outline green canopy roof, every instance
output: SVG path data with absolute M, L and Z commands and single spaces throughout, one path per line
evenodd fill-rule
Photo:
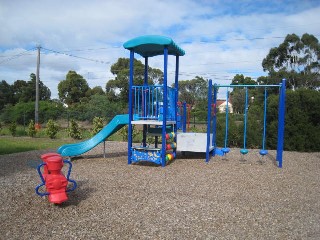
M 134 52 L 139 54 L 144 57 L 151 57 L 164 54 L 164 46 L 168 46 L 168 54 L 177 56 L 181 56 L 185 55 L 185 51 L 178 46 L 171 38 L 162 36 L 152 35 L 144 35 L 146 36 L 142 36 L 134 38 L 128 41 L 123 44 L 124 48 L 131 50 L 133 49 Z

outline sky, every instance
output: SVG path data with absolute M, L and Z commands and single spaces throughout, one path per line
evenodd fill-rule
M 0 0 L 0 79 L 10 84 L 17 80 L 29 81 L 31 73 L 36 73 L 37 53 L 36 47 L 41 45 L 40 68 L 40 79 L 51 91 L 51 98 L 58 98 L 57 84 L 65 78 L 69 70 L 75 71 L 86 79 L 90 87 L 100 86 L 104 89 L 108 80 L 116 78 L 109 70 L 119 57 L 129 57 L 129 51 L 123 48 L 123 43 L 135 37 L 143 35 L 160 35 L 171 37 L 187 54 L 180 58 L 180 80 L 190 80 L 199 76 L 219 84 L 229 84 L 236 73 L 256 79 L 267 74 L 263 70 L 261 64 L 271 48 L 280 46 L 287 34 L 295 33 L 300 36 L 305 33 L 313 34 L 320 40 L 320 0 L 241 0 L 237 1 L 227 0 L 125 0 L 76 0 L 62 1 L 36 0 L 32 1 L 16 0 Z M 163 57 L 149 58 L 149 66 L 163 70 Z M 169 84 L 174 81 L 175 57 L 169 57 Z M 139 60 L 143 60 L 140 56 L 136 55 Z

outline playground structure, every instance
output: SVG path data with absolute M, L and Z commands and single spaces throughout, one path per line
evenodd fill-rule
M 150 36 L 143 36 L 132 39 L 124 43 L 124 48 L 130 50 L 130 64 L 129 87 L 129 114 L 128 137 L 128 165 L 134 162 L 147 161 L 165 166 L 167 161 L 176 157 L 177 133 L 177 114 L 179 62 L 179 57 L 186 53 L 171 39 L 166 37 L 149 35 Z M 154 86 L 148 85 L 148 58 L 153 56 L 163 55 L 164 59 L 164 71 L 163 84 Z M 134 85 L 134 53 L 141 55 L 145 60 L 144 82 L 142 87 Z M 167 72 L 168 66 L 168 55 L 174 55 L 176 59 L 175 76 L 174 87 L 168 87 L 168 76 Z M 143 136 L 142 145 L 138 147 L 133 146 L 132 135 L 132 128 L 133 124 L 142 125 L 143 131 Z M 147 146 L 147 134 L 151 135 L 155 137 L 155 143 L 154 147 Z M 167 150 L 166 144 L 169 140 L 173 143 L 171 148 Z M 161 135 L 162 141 L 161 148 L 158 147 L 158 139 Z M 165 136 L 170 133 L 172 133 L 170 138 Z
M 246 96 L 244 110 L 244 126 L 243 147 L 240 152 L 242 156 L 247 155 L 246 140 L 247 117 L 248 101 L 248 88 L 259 87 L 265 87 L 264 121 L 262 149 L 260 151 L 260 156 L 264 156 L 269 152 L 265 149 L 266 127 L 266 116 L 267 88 L 276 87 L 280 89 L 278 127 L 278 135 L 277 156 L 278 166 L 282 168 L 282 159 L 284 132 L 285 92 L 285 79 L 279 85 L 212 85 L 212 80 L 209 81 L 208 90 L 208 102 L 207 133 L 197 133 L 187 132 L 187 127 L 190 121 L 190 107 L 188 104 L 179 102 L 178 92 L 179 92 L 178 78 L 179 74 L 179 58 L 185 54 L 184 50 L 179 47 L 171 38 L 153 35 L 148 35 L 134 38 L 124 43 L 124 48 L 130 51 L 129 97 L 129 114 L 115 116 L 99 133 L 90 139 L 78 143 L 63 145 L 56 151 L 63 157 L 71 157 L 80 155 L 92 149 L 105 140 L 124 126 L 128 124 L 128 164 L 140 162 L 144 161 L 151 162 L 164 166 L 171 160 L 175 158 L 177 151 L 184 152 L 201 152 L 206 153 L 206 162 L 210 161 L 210 156 L 221 155 L 225 157 L 230 150 L 227 145 L 228 141 L 228 109 L 226 112 L 226 120 L 225 139 L 223 148 L 219 149 L 216 143 L 216 108 L 218 88 L 227 88 L 227 89 L 239 87 L 245 88 L 246 92 Z M 163 68 L 163 84 L 159 85 L 148 85 L 148 63 L 149 57 L 163 56 L 164 63 Z M 145 64 L 143 85 L 134 85 L 134 62 L 135 54 L 138 54 L 144 58 Z M 169 54 L 175 56 L 175 69 L 174 86 L 168 87 L 168 58 Z M 132 133 L 133 125 L 141 125 L 143 138 L 140 146 L 133 146 L 133 137 Z M 155 140 L 147 142 L 150 137 Z M 227 109 L 229 95 L 227 93 Z M 154 144 L 153 148 L 150 144 Z
M 249 151 L 246 147 L 246 141 L 248 104 L 248 88 L 264 88 L 264 104 L 262 144 L 262 148 L 259 152 L 260 156 L 262 157 L 268 154 L 268 152 L 265 148 L 266 136 L 266 127 L 267 105 L 267 88 L 271 88 L 274 87 L 279 88 L 279 94 L 278 117 L 278 132 L 277 153 L 276 160 L 279 168 L 282 168 L 282 160 L 284 140 L 285 109 L 286 84 L 286 80 L 284 78 L 280 84 L 270 85 L 219 85 L 215 84 L 212 86 L 212 80 L 209 80 L 208 103 L 208 111 L 207 138 L 207 142 L 206 161 L 208 162 L 210 159 L 210 151 L 208 148 L 209 144 L 214 146 L 214 150 L 212 153 L 213 156 L 218 155 L 224 156 L 231 150 L 227 147 L 228 137 L 228 95 L 229 97 L 228 89 L 240 87 L 245 89 L 244 123 L 243 148 L 240 150 L 242 160 Z M 210 106 L 212 105 L 216 106 L 217 97 L 217 93 L 219 88 L 227 88 L 227 94 L 226 123 L 224 145 L 221 149 L 217 148 L 216 139 L 216 107 L 214 107 L 213 114 Z M 213 136 L 211 144 L 210 142 L 209 135 L 212 131 Z M 213 87 L 213 95 L 212 93 L 212 89 Z
M 70 179 L 72 165 L 70 161 L 62 159 L 65 157 L 71 157 L 80 155 L 92 149 L 104 141 L 104 158 L 105 156 L 105 143 L 106 139 L 126 125 L 128 125 L 128 164 L 143 162 L 151 162 L 165 167 L 167 163 L 175 158 L 177 151 L 184 152 L 199 152 L 206 153 L 206 163 L 210 160 L 211 156 L 219 155 L 225 157 L 231 149 L 227 147 L 228 140 L 228 108 L 229 88 L 244 87 L 246 92 L 244 111 L 244 125 L 243 148 L 239 151 L 243 156 L 247 154 L 246 143 L 247 116 L 248 104 L 248 88 L 257 87 L 264 87 L 265 91 L 264 98 L 264 110 L 262 148 L 259 153 L 263 157 L 269 153 L 265 148 L 266 130 L 267 88 L 274 87 L 279 87 L 278 139 L 277 148 L 277 157 L 278 167 L 282 169 L 282 161 L 284 138 L 285 94 L 286 83 L 284 78 L 279 85 L 212 85 L 212 80 L 209 80 L 208 91 L 207 133 L 197 133 L 187 132 L 187 124 L 189 130 L 190 116 L 190 105 L 178 101 L 179 87 L 178 83 L 179 69 L 179 57 L 186 54 L 171 38 L 160 36 L 148 35 L 131 39 L 122 45 L 130 51 L 129 97 L 129 114 L 115 116 L 101 131 L 90 139 L 78 143 L 62 145 L 55 153 L 49 153 L 41 156 L 43 162 L 37 168 L 42 183 L 35 188 L 36 193 L 41 196 L 48 196 L 49 201 L 56 204 L 60 204 L 68 199 L 67 192 L 73 191 L 77 186 L 76 182 Z M 216 141 L 216 121 L 218 88 L 227 88 L 226 122 L 224 148 L 218 148 Z M 163 77 L 163 85 L 148 85 L 148 59 L 162 54 L 164 60 Z M 134 53 L 141 55 L 145 61 L 144 80 L 143 85 L 134 85 Z M 168 55 L 175 55 L 175 78 L 173 87 L 168 86 Z M 133 147 L 133 125 L 141 125 L 143 138 L 141 145 Z M 64 163 L 70 165 L 66 178 L 61 171 Z M 154 138 L 154 147 L 151 147 L 147 140 L 148 136 Z M 42 186 L 46 187 L 47 193 L 38 191 Z M 68 182 L 72 183 L 74 187 L 67 189 Z M 161 136 L 161 147 L 159 144 Z M 40 167 L 44 168 L 42 173 Z
M 179 57 L 186 53 L 174 43 L 172 39 L 159 36 L 142 36 L 130 40 L 124 43 L 124 47 L 130 51 L 129 101 L 128 164 L 135 162 L 148 161 L 165 166 L 168 160 L 168 153 L 175 157 L 177 151 L 202 152 L 206 152 L 206 162 L 210 161 L 210 152 L 213 156 L 218 155 L 225 156 L 231 150 L 227 147 L 228 131 L 228 109 L 226 113 L 225 145 L 222 149 L 217 148 L 216 139 L 216 106 L 218 88 L 225 87 L 230 88 L 241 87 L 245 88 L 246 93 L 244 111 L 244 126 L 243 147 L 240 151 L 242 157 L 249 152 L 246 146 L 247 116 L 248 106 L 248 88 L 255 87 L 265 87 L 265 93 L 264 120 L 262 149 L 260 151 L 260 156 L 264 156 L 269 152 L 265 149 L 266 127 L 266 89 L 270 87 L 278 87 L 280 90 L 279 107 L 278 130 L 277 159 L 278 167 L 282 168 L 282 161 L 284 130 L 285 92 L 285 79 L 278 85 L 216 85 L 212 86 L 212 80 L 209 81 L 208 92 L 208 102 L 207 133 L 186 133 L 186 126 L 187 118 L 185 103 L 183 109 L 184 115 L 182 120 L 178 108 L 182 106 L 178 101 L 178 93 Z M 148 58 L 153 56 L 163 55 L 164 59 L 164 78 L 163 85 L 158 85 L 152 86 L 148 85 Z M 144 82 L 143 86 L 137 86 L 133 84 L 134 56 L 135 52 L 145 58 L 145 67 Z M 168 55 L 174 55 L 176 58 L 176 66 L 174 87 L 168 87 L 167 71 L 168 63 Z M 133 146 L 132 139 L 132 125 L 139 124 L 143 126 L 143 140 L 141 146 Z M 170 140 L 174 143 L 170 149 L 166 148 L 168 139 L 165 135 L 169 132 L 174 132 L 174 137 Z M 151 135 L 155 137 L 155 146 L 151 147 L 147 145 L 147 135 Z M 158 146 L 158 137 L 162 136 L 162 144 L 160 149 Z M 227 97 L 227 109 L 228 107 L 228 95 Z M 182 132 L 177 131 L 182 128 Z

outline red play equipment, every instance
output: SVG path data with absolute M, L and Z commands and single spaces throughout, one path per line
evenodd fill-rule
M 59 204 L 68 200 L 67 193 L 74 190 L 77 186 L 76 181 L 69 179 L 71 172 L 72 166 L 71 162 L 67 160 L 63 160 L 60 154 L 54 153 L 48 153 L 40 156 L 44 163 L 40 164 L 37 169 L 42 183 L 38 185 L 35 189 L 36 193 L 41 196 L 48 196 L 48 200 L 52 203 Z M 64 175 L 62 171 L 61 171 L 65 163 L 69 165 L 68 172 L 66 178 Z M 45 185 L 47 192 L 43 193 L 39 192 L 40 187 L 44 186 Z M 73 187 L 67 190 L 68 182 L 73 183 Z M 42 165 L 43 167 L 43 174 L 41 170 Z

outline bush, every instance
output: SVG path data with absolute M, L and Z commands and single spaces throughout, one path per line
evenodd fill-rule
M 320 92 L 318 91 L 307 89 L 299 89 L 295 91 L 287 91 L 286 100 L 285 130 L 284 149 L 290 151 L 303 151 L 307 152 L 314 151 L 320 151 L 320 127 L 319 123 L 320 115 Z M 278 116 L 278 96 L 274 95 L 269 97 L 268 102 L 267 131 L 267 145 L 274 149 L 276 148 L 277 138 Z
M 70 115 L 74 119 L 79 121 L 83 121 L 87 120 L 89 121 L 93 121 L 94 117 L 98 116 L 103 118 L 108 121 L 109 121 L 116 115 L 122 113 L 122 108 L 121 103 L 117 102 L 110 102 L 107 97 L 108 96 L 98 95 L 93 95 L 86 101 L 72 105 L 68 110 Z
M 15 122 L 22 125 L 23 124 L 34 118 L 34 102 L 20 102 L 15 105 L 14 106 L 9 104 L 2 110 L 0 116 L 0 120 L 6 123 Z M 43 123 L 44 122 L 48 119 L 56 119 L 60 117 L 63 112 L 64 109 L 61 103 L 59 103 L 52 101 L 39 101 L 39 123 Z
M 52 139 L 56 138 L 56 136 L 59 130 L 59 125 L 54 120 L 50 119 L 49 120 L 47 123 L 46 130 L 46 135 L 49 136 L 50 139 Z
M 82 135 L 78 124 L 75 120 L 72 119 L 71 121 L 71 125 L 68 129 L 68 132 L 69 136 L 73 138 L 74 139 L 82 139 Z
M 104 126 L 103 119 L 104 118 L 98 117 L 94 117 L 93 122 L 93 129 L 92 131 L 93 135 L 94 135 L 101 131 Z
M 122 137 L 123 142 L 124 141 L 127 141 L 128 139 L 128 125 L 127 125 L 122 128 L 121 129 L 119 132 Z M 136 126 L 132 125 L 132 139 L 136 138 L 139 133 L 139 131 L 134 127 Z
M 33 137 L 36 135 L 35 123 L 34 120 L 30 120 L 27 131 L 28 136 Z
M 9 126 L 9 130 L 12 136 L 16 136 L 17 126 L 15 122 L 12 122 Z

